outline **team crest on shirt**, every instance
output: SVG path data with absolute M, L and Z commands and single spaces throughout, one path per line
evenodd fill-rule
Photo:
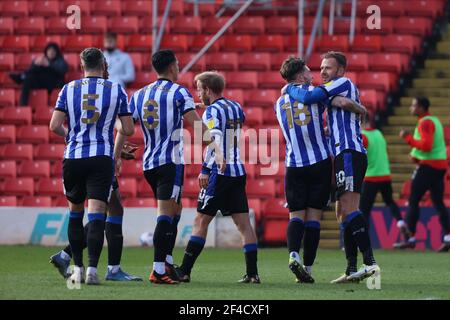
M 334 81 L 332 81 L 334 80 L 330 81 L 324 84 L 324 86 L 331 86 L 332 85 Z
M 215 123 L 214 120 L 215 119 L 210 119 L 207 121 L 207 125 L 208 129 L 210 129 L 214 128 Z

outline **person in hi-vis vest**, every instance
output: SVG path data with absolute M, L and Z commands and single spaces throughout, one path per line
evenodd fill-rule
M 380 192 L 384 202 L 397 222 L 398 227 L 405 240 L 409 239 L 411 235 L 409 231 L 406 223 L 401 216 L 399 208 L 393 198 L 392 182 L 389 158 L 388 157 L 386 141 L 381 131 L 371 126 L 371 120 L 367 114 L 362 131 L 363 144 L 367 151 L 368 161 L 368 165 L 363 184 L 360 202 L 360 210 L 366 218 L 368 226 L 370 223 L 370 214 L 378 192 Z
M 411 114 L 418 117 L 418 124 L 413 134 L 405 130 L 401 130 L 400 135 L 412 148 L 410 155 L 414 161 L 418 164 L 416 169 L 413 174 L 407 214 L 407 223 L 411 233 L 411 237 L 404 242 L 396 244 L 396 247 L 402 249 L 415 247 L 416 239 L 415 237 L 416 227 L 420 212 L 419 203 L 424 194 L 429 190 L 433 204 L 439 214 L 439 219 L 444 235 L 443 243 L 439 250 L 441 252 L 447 252 L 450 248 L 450 227 L 448 213 L 443 201 L 444 193 L 444 180 L 446 171 L 448 167 L 443 127 L 440 121 L 436 116 L 432 116 L 429 111 L 430 101 L 425 97 L 417 97 L 412 100 L 410 108 Z

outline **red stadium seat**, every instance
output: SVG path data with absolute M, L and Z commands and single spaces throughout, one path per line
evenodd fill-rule
M 389 91 L 391 86 L 390 83 L 390 77 L 389 73 L 385 72 L 365 72 L 358 74 L 358 81 L 357 81 L 359 89 L 370 89 L 381 90 L 385 92 Z
M 169 14 L 170 17 L 179 16 L 183 14 L 184 10 L 184 2 L 183 4 L 182 0 L 173 0 L 172 3 Z M 164 11 L 166 6 L 167 0 L 162 0 L 158 2 L 158 13 L 159 15 L 163 15 Z
M 258 35 L 264 33 L 265 28 L 264 23 L 264 18 L 262 17 L 244 16 L 238 19 L 234 24 L 234 33 L 237 34 L 247 34 Z
M 103 16 L 87 16 L 82 18 L 82 26 L 79 32 L 83 34 L 104 34 L 108 28 L 107 21 L 107 17 Z
M 133 34 L 138 32 L 139 26 L 139 22 L 137 17 L 130 17 L 127 16 L 123 17 L 113 17 L 109 19 L 109 24 L 108 31 L 124 34 Z
M 92 47 L 93 45 L 93 40 L 92 35 L 68 35 L 65 39 L 64 46 L 63 46 L 65 51 L 72 52 L 80 52 L 84 49 L 88 47 Z
M 197 34 L 201 32 L 201 20 L 199 17 L 191 16 L 181 16 L 183 17 L 178 17 L 173 19 L 169 19 L 170 31 L 170 33 L 179 34 Z
M 406 53 L 410 54 L 418 52 L 420 48 L 420 43 L 421 41 L 419 37 L 410 35 L 398 35 L 392 34 L 394 35 L 388 35 L 383 38 L 382 46 L 384 51 L 389 52 L 393 52 Z
M 0 14 L 1 16 L 14 17 L 20 17 L 27 16 L 28 14 L 28 1 L 2 1 L 0 4 Z
M 128 40 L 127 49 L 132 52 L 151 52 L 152 48 L 152 36 L 148 35 L 147 35 L 134 34 L 129 36 Z
M 262 208 L 261 200 L 256 198 L 250 198 L 249 200 L 248 198 L 248 203 L 249 209 L 252 209 L 255 215 L 255 219 L 257 224 L 261 219 L 262 211 L 261 207 Z
M 0 123 L 4 124 L 25 125 L 31 124 L 31 108 L 29 107 L 6 107 L 8 108 L 4 108 L 0 109 Z M 1 92 L 5 90 L 0 90 L 0 95 L 1 97 Z
M 0 17 L 0 35 L 8 35 L 13 34 L 14 25 L 13 21 L 14 21 L 12 17 Z
M 140 178 L 143 174 L 143 170 L 142 161 L 140 160 L 136 160 L 134 161 L 123 161 L 122 164 L 122 169 L 121 176 L 128 177 Z
M 340 51 L 344 52 L 348 51 L 349 46 L 348 42 L 348 38 L 347 35 L 333 35 L 331 36 L 327 35 L 323 35 L 322 38 L 318 39 L 319 44 L 318 45 L 318 50 L 321 51 L 325 52 L 331 50 L 336 51 Z
M 0 179 L 9 178 L 15 178 L 17 169 L 16 167 L 16 163 L 17 162 L 9 160 L 11 161 L 0 161 Z
M 187 51 L 188 47 L 188 44 L 186 35 L 172 35 L 168 34 L 163 36 L 163 38 L 161 42 L 161 49 L 170 49 L 174 51 L 175 52 L 183 52 Z
M 269 179 L 257 179 L 259 180 L 248 181 L 247 184 L 247 192 L 250 197 L 270 198 L 275 196 L 275 183 L 273 180 Z
M 215 4 L 213 3 L 209 3 L 205 2 L 207 3 L 202 3 L 202 5 L 198 6 L 199 12 L 199 16 L 202 17 L 202 20 L 206 20 L 203 17 L 211 16 L 215 14 L 216 10 Z M 185 2 L 184 5 L 184 11 L 185 15 L 193 15 L 194 13 L 194 5 L 193 3 Z
M 47 106 L 48 106 L 48 93 L 47 89 L 34 89 L 30 92 L 29 99 L 29 104 L 33 109 L 38 107 Z
M 19 35 L 20 34 L 28 35 L 35 34 L 42 34 L 44 31 L 45 24 L 44 23 L 44 18 L 40 17 L 25 17 L 23 18 L 19 18 L 16 20 L 15 29 L 15 34 Z
M 34 156 L 36 160 L 62 160 L 64 155 L 65 145 L 63 144 L 43 144 L 41 145 L 37 145 L 34 149 Z
M 36 161 L 32 160 L 34 161 L 24 161 L 19 165 L 17 173 L 19 177 L 44 178 L 49 178 L 50 176 L 50 162 L 48 161 Z
M 194 85 L 194 73 L 190 72 L 187 72 L 182 74 L 180 73 L 178 77 L 177 83 L 187 88 L 192 88 Z
M 225 77 L 227 81 L 227 87 L 231 89 L 252 89 L 257 87 L 257 72 L 245 71 L 243 72 L 228 72 Z
M 229 17 L 207 17 L 202 19 L 201 20 L 202 29 L 201 32 L 203 34 L 216 34 L 224 25 L 229 19 Z M 229 34 L 232 33 L 233 29 L 233 25 L 231 25 L 227 30 L 225 34 Z
M 135 52 L 133 52 L 129 54 L 132 61 L 134 65 L 136 72 L 137 72 L 141 71 L 143 67 L 142 66 L 142 59 L 143 55 L 141 53 Z
M 408 5 L 405 5 L 406 2 L 395 0 L 390 0 L 388 1 L 379 1 L 376 3 L 380 8 L 380 10 L 384 16 L 391 16 L 395 18 L 401 17 L 404 13 L 405 7 Z M 409 0 L 408 3 L 410 2 Z
M 440 16 L 443 12 L 444 7 L 446 2 L 440 1 L 426 0 L 415 0 L 411 1 L 408 1 L 408 5 L 404 8 L 407 16 L 413 16 L 432 17 L 434 20 L 439 14 Z
M 73 53 L 66 53 L 65 55 L 64 53 L 64 58 L 69 66 L 69 70 L 72 71 L 80 71 L 80 58 L 79 54 Z M 53 93 L 51 94 L 56 94 L 56 98 L 59 91 L 55 90 L 51 92 Z M 53 101 L 51 97 L 50 101 L 50 105 L 53 105 L 52 101 L 53 102 L 57 101 L 56 100 L 55 98 Z
M 200 190 L 198 180 L 195 178 L 191 178 L 193 179 L 185 179 L 183 187 L 183 194 L 184 194 L 188 197 L 194 197 L 198 196 Z
M 54 42 L 61 46 L 62 46 L 62 39 L 60 35 L 40 35 L 36 36 L 30 36 L 29 38 L 30 48 L 29 48 L 31 52 L 38 52 L 39 54 L 43 54 L 42 53 L 49 42 Z
M 246 90 L 244 94 L 244 101 L 245 107 L 273 107 L 275 103 L 279 96 L 280 92 L 279 90 L 269 89 L 264 89 L 262 90 Z
M 62 177 L 63 167 L 63 161 L 59 160 L 60 161 L 54 161 L 50 167 L 50 171 L 51 177 L 57 178 L 61 178 Z
M 223 71 L 229 71 L 236 70 L 237 68 L 238 54 L 236 53 L 211 53 L 206 56 L 206 68 L 209 69 Z
M 195 55 L 195 53 L 180 53 L 176 55 L 179 62 L 180 69 L 184 68 L 192 59 Z M 206 60 L 205 56 L 202 56 L 196 63 L 195 65 L 191 67 L 190 71 L 194 71 L 197 72 L 205 70 L 205 66 Z
M 14 196 L 0 196 L 0 206 L 17 206 L 17 198 Z
M 257 125 L 261 125 L 263 122 L 263 112 L 262 108 L 254 107 L 256 108 L 246 108 L 245 111 L 245 124 L 250 126 Z
M 395 27 L 396 33 L 401 33 L 420 36 L 429 35 L 431 32 L 433 22 L 430 18 L 414 17 L 401 17 L 396 20 Z
M 124 207 L 130 207 L 143 208 L 156 207 L 157 205 L 156 200 L 151 198 L 127 198 L 129 199 L 125 199 L 123 202 Z
M 31 16 L 47 17 L 56 16 L 60 15 L 59 14 L 59 1 L 54 0 L 50 1 L 47 0 L 43 1 L 33 1 L 31 2 L 32 4 L 29 9 L 31 10 L 29 12 Z
M 283 40 L 283 36 L 279 35 L 263 35 L 257 37 L 254 44 L 253 49 L 257 51 L 270 52 L 279 52 L 283 50 L 284 45 Z
M 292 56 L 296 56 L 296 53 L 287 52 L 283 52 L 281 53 L 272 53 L 270 62 L 271 70 L 275 70 L 279 71 L 282 64 L 285 59 L 292 55 Z
M 54 178 L 41 178 L 37 184 L 36 189 L 36 193 L 40 196 L 58 196 L 62 194 L 64 190 L 63 186 L 62 179 Z
M 151 35 L 153 28 L 153 23 L 151 18 L 147 17 L 141 17 L 139 20 L 139 32 L 142 33 L 146 33 L 144 34 L 150 33 Z M 169 23 L 166 23 L 164 30 L 164 35 L 169 34 Z M 157 21 L 157 25 L 160 26 L 162 21 L 162 19 L 160 16 Z
M 270 69 L 270 53 L 244 53 L 240 55 L 238 63 L 239 70 L 244 71 L 266 71 Z
M 65 1 L 58 1 L 63 3 L 61 3 L 60 11 L 61 15 L 67 15 L 67 10 L 70 6 L 74 5 L 78 6 L 81 10 L 82 17 L 87 16 L 89 16 L 91 11 L 91 1 L 89 0 L 63 0 Z
M 22 126 L 18 129 L 17 136 L 17 141 L 20 143 L 30 143 L 34 144 L 47 143 L 49 139 L 49 133 L 48 126 L 40 125 L 24 125 L 26 126 Z
M 125 16 L 151 16 L 152 14 L 152 2 L 153 1 L 149 0 L 144 1 L 140 0 L 141 1 L 132 1 L 122 2 L 122 14 Z
M 95 15 L 114 16 L 120 16 L 121 14 L 121 1 L 115 0 L 105 0 L 107 1 L 94 2 L 92 7 L 91 10 L 91 14 Z
M 347 70 L 350 71 L 367 71 L 369 66 L 369 57 L 367 53 L 351 53 L 346 55 L 347 59 L 347 66 L 348 64 Z M 371 63 L 373 63 L 373 61 L 371 58 Z
M 55 17 L 47 18 L 47 21 L 45 31 L 46 34 L 60 34 L 62 35 L 67 34 L 67 17 L 63 16 L 61 17 Z M 86 32 L 86 26 L 88 23 L 88 18 L 90 17 L 84 17 L 83 20 L 83 26 L 79 31 L 79 32 L 84 33 Z
M 195 35 L 193 38 L 191 43 L 189 47 L 189 51 L 193 53 L 196 53 L 202 49 L 210 40 L 213 36 L 211 35 L 199 34 L 201 35 Z M 214 53 L 219 51 L 220 47 L 221 39 L 218 40 L 214 42 L 214 43 L 208 50 L 209 53 Z
M 118 179 L 119 184 L 119 188 L 121 196 L 126 197 L 136 197 L 137 193 L 137 183 L 135 178 L 128 178 L 130 177 L 125 178 L 121 177 L 122 178 Z
M 16 141 L 16 127 L 13 125 L 2 125 L 0 128 L 0 143 L 4 144 L 7 143 L 15 143 Z
M 345 18 L 343 19 L 335 19 L 334 22 L 333 30 L 334 34 L 348 34 L 350 29 L 350 27 L 351 19 Z M 355 20 L 355 34 L 359 34 L 362 28 L 362 23 L 360 18 L 356 17 Z M 364 22 L 366 21 L 364 18 Z
M 402 72 L 408 66 L 404 66 L 403 61 L 403 56 L 407 56 L 399 53 L 379 53 L 371 55 L 370 59 L 371 61 L 370 65 L 370 69 L 374 71 L 381 71 L 394 72 L 398 74 Z M 409 60 L 408 58 L 404 60 Z
M 67 208 L 68 205 L 68 201 L 66 197 L 64 196 L 56 196 L 58 197 L 53 197 L 52 204 L 53 207 L 60 207 Z
M 289 215 L 289 211 L 288 209 L 284 207 L 286 202 L 286 200 L 281 198 L 276 198 L 272 199 L 268 199 L 264 207 L 263 216 L 266 217 L 276 217 L 287 218 Z
M 266 72 L 259 72 L 258 75 L 258 87 L 262 89 L 278 89 L 280 90 L 285 84 L 285 83 L 281 76 L 279 72 L 273 71 L 270 71 Z
M 155 73 L 147 72 L 139 72 L 141 73 L 137 73 L 135 77 L 135 81 L 130 85 L 130 87 L 135 88 L 141 88 L 150 84 L 155 81 L 156 81 L 157 78 Z
M 138 182 L 138 187 L 137 191 L 138 197 L 147 198 L 153 198 L 154 196 L 153 192 L 147 181 L 144 179 L 140 179 L 142 180 Z
M 8 35 L 9 36 L 0 37 L 0 42 L 2 50 L 2 51 L 19 53 L 20 52 L 27 52 L 29 48 L 29 40 L 28 36 L 24 36 Z
M 236 101 L 242 105 L 243 105 L 244 101 L 244 95 L 243 90 L 239 89 L 225 89 L 224 92 L 224 97 L 225 97 L 234 101 Z
M 0 157 L 1 159 L 12 160 L 29 160 L 33 159 L 33 148 L 31 144 L 6 144 L 8 145 L 0 146 Z
M 263 242 L 270 244 L 277 244 L 286 242 L 286 232 L 288 224 L 288 218 L 283 219 L 279 218 L 273 219 L 268 219 L 264 221 L 263 230 Z
M 379 99 L 376 90 L 360 90 L 360 97 L 361 103 L 365 106 L 375 110 L 383 103 Z
M 197 178 L 199 174 L 201 171 L 202 165 L 200 164 L 187 164 L 185 167 L 185 173 L 186 177 L 193 178 Z
M 273 108 L 266 108 L 264 111 L 264 115 L 263 120 L 264 118 L 264 124 L 269 125 L 277 125 L 278 123 L 275 112 Z M 275 105 L 275 102 L 274 103 Z
M 2 188 L 2 195 L 7 196 L 32 196 L 34 192 L 34 182 L 32 178 L 7 178 L 4 182 Z
M 352 51 L 359 52 L 377 52 L 381 50 L 381 36 L 377 35 L 370 35 L 372 36 L 364 35 L 356 35 L 353 42 L 352 47 Z
M 382 19 L 381 28 L 379 29 L 368 29 L 366 25 L 362 25 L 362 34 L 373 35 L 377 34 L 382 35 L 388 35 L 394 33 L 395 18 L 383 16 Z
M 49 196 L 27 196 L 22 199 L 22 201 L 21 206 L 30 207 L 51 207 L 52 205 L 52 198 Z
M 297 28 L 297 19 L 294 17 L 283 16 L 281 17 L 276 16 L 274 17 L 268 17 L 265 22 L 266 33 L 269 34 L 293 34 L 296 32 Z
M 222 51 L 233 52 L 250 52 L 252 49 L 252 37 L 249 35 L 236 35 L 232 36 L 228 35 L 223 37 L 223 40 L 221 48 Z
M 33 124 L 40 125 L 48 125 L 51 119 L 54 109 L 53 107 L 47 107 L 43 106 L 35 109 L 35 111 L 33 115 Z

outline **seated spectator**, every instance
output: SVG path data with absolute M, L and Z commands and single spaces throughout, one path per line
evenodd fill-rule
M 44 54 L 34 59 L 29 69 L 22 73 L 11 73 L 10 76 L 15 82 L 22 85 L 22 90 L 20 100 L 20 105 L 28 105 L 29 94 L 31 89 L 48 89 L 49 95 L 54 88 L 60 88 L 65 84 L 64 77 L 65 74 L 68 70 L 68 64 L 64 59 L 59 46 L 55 43 L 49 43 L 44 50 Z
M 135 71 L 133 63 L 129 55 L 116 47 L 117 43 L 117 35 L 114 33 L 106 33 L 104 41 L 104 55 L 108 64 L 109 81 L 118 82 L 121 86 L 125 88 L 127 83 L 134 81 L 135 77 Z

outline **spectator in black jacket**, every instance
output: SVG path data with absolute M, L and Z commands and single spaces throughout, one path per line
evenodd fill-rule
M 49 95 L 54 88 L 61 88 L 64 84 L 64 76 L 68 69 L 68 64 L 64 59 L 58 44 L 50 42 L 46 47 L 43 55 L 34 59 L 29 69 L 22 73 L 11 73 L 10 76 L 15 82 L 22 85 L 22 90 L 20 100 L 20 105 L 28 105 L 29 94 L 31 89 L 48 89 Z

